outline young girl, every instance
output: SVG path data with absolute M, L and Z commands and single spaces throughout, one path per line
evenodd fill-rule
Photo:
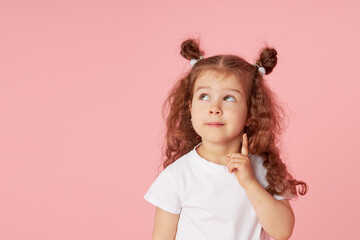
M 295 219 L 289 200 L 297 196 L 297 185 L 301 186 L 300 195 L 306 195 L 307 187 L 305 182 L 296 180 L 287 172 L 285 164 L 281 160 L 277 144 L 281 130 L 282 110 L 276 101 L 276 97 L 268 87 L 263 76 L 272 72 L 277 63 L 276 50 L 267 47 L 261 50 L 259 58 L 254 65 L 235 55 L 220 55 L 204 58 L 204 53 L 199 47 L 198 41 L 190 38 L 181 44 L 181 55 L 190 61 L 192 67 L 186 75 L 177 82 L 165 102 L 163 110 L 168 103 L 170 107 L 166 122 L 167 127 L 166 140 L 166 159 L 163 164 L 164 169 L 157 177 L 145 195 L 145 199 L 156 206 L 155 222 L 152 240 L 163 239 L 190 240 L 256 240 L 273 238 L 278 240 L 290 238 L 293 230 Z

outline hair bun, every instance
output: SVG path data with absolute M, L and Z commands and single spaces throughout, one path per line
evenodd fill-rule
M 194 59 L 198 59 L 205 54 L 204 53 L 202 50 L 200 50 L 198 41 L 194 39 L 190 38 L 182 42 L 181 46 L 181 50 L 180 53 L 185 59 L 189 60 Z
M 266 47 L 260 50 L 260 57 L 256 63 L 265 68 L 266 74 L 268 74 L 272 72 L 277 63 L 277 51 L 273 48 Z

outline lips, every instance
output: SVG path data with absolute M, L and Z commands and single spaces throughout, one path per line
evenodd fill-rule
M 220 127 L 224 125 L 225 124 L 223 124 L 219 122 L 210 122 L 212 123 L 207 123 L 208 126 L 213 127 Z

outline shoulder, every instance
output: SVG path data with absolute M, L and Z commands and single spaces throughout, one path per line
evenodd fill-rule
M 249 157 L 254 170 L 264 173 L 262 172 L 266 171 L 266 169 L 263 165 L 264 160 L 260 155 L 254 154 L 249 154 Z
M 260 155 L 250 155 L 253 171 L 255 177 L 261 185 L 265 188 L 269 185 L 268 181 L 266 180 L 267 170 L 264 166 L 263 164 L 264 160 Z M 294 196 L 290 193 L 288 192 L 282 196 L 276 195 L 274 195 L 275 198 L 279 200 L 288 199 L 292 199 Z
M 178 175 L 191 168 L 192 155 L 193 153 L 194 152 L 190 151 L 189 152 L 185 154 L 176 160 L 170 165 L 164 170 L 166 170 L 172 175 Z
M 261 185 L 265 188 L 267 187 L 268 183 L 266 179 L 266 176 L 267 170 L 263 165 L 264 159 L 259 155 L 254 154 L 250 154 L 249 157 L 251 161 L 253 172 L 255 177 Z

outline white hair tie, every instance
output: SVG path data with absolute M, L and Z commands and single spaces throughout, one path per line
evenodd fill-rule
M 190 62 L 191 67 L 193 67 L 199 60 L 203 59 L 203 55 L 202 57 L 201 55 L 199 59 L 191 59 Z
M 254 66 L 258 67 L 258 71 L 260 72 L 261 76 L 264 76 L 266 73 L 266 71 L 264 67 L 260 67 L 258 64 L 254 64 Z

